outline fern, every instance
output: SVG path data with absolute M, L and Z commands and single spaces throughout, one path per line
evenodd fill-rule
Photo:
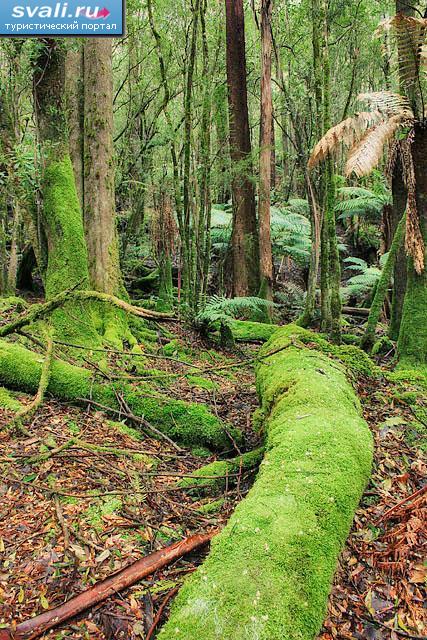
M 349 257 L 344 260 L 346 270 L 358 271 L 359 273 L 349 278 L 346 283 L 345 287 L 342 287 L 341 292 L 342 297 L 346 302 L 349 298 L 354 297 L 360 299 L 366 298 L 371 292 L 376 285 L 381 275 L 381 269 L 374 266 L 368 266 L 365 260 L 355 257 Z
M 338 190 L 338 194 L 347 198 L 337 203 L 335 207 L 335 212 L 340 213 L 339 218 L 342 219 L 356 215 L 361 216 L 366 216 L 373 213 L 376 218 L 380 216 L 385 205 L 391 204 L 391 195 L 388 191 L 383 194 L 378 194 L 365 188 L 357 187 L 343 187 Z
M 205 329 L 216 324 L 229 325 L 231 319 L 246 319 L 258 316 L 266 311 L 274 305 L 272 302 L 256 297 L 244 297 L 226 298 L 221 296 L 213 295 L 208 299 L 204 308 L 195 318 L 195 322 L 198 327 Z

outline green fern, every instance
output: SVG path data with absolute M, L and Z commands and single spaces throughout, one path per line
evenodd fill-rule
M 374 266 L 368 266 L 365 260 L 355 257 L 349 257 L 344 260 L 346 270 L 358 271 L 359 273 L 351 277 L 347 281 L 346 286 L 341 289 L 341 296 L 346 301 L 350 298 L 354 297 L 358 299 L 365 299 L 369 296 L 376 285 L 381 275 L 381 269 Z
M 344 219 L 349 217 L 358 216 L 364 217 L 371 216 L 377 219 L 380 217 L 385 206 L 391 204 L 391 195 L 389 191 L 384 189 L 383 193 L 377 193 L 368 189 L 360 187 L 342 187 L 337 190 L 338 195 L 342 196 L 344 199 L 335 205 L 335 211 L 340 214 L 338 219 Z
M 256 297 L 243 297 L 227 298 L 216 295 L 209 297 L 203 310 L 195 317 L 195 322 L 198 327 L 206 329 L 216 324 L 223 325 L 229 325 L 231 319 L 249 319 L 264 314 L 270 308 L 274 306 L 272 302 Z

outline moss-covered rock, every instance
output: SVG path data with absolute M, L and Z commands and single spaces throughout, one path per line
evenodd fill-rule
M 224 425 L 205 405 L 170 399 L 159 394 L 154 395 L 149 387 L 137 389 L 127 384 L 116 385 L 93 381 L 92 371 L 72 365 L 56 358 L 52 364 L 48 392 L 60 399 L 80 403 L 88 398 L 113 409 L 120 409 L 116 392 L 122 393 L 131 410 L 136 416 L 143 417 L 153 426 L 172 439 L 189 446 L 207 446 L 213 449 L 224 449 L 230 444 Z M 0 340 L 0 382 L 9 387 L 34 393 L 38 387 L 43 359 L 40 355 L 16 344 Z M 240 440 L 240 434 L 229 428 L 237 439 Z
M 159 635 L 160 640 L 230 640 L 313 640 L 320 628 L 326 611 L 326 603 L 338 556 L 349 532 L 355 510 L 370 474 L 373 446 L 371 434 L 360 414 L 359 403 L 342 367 L 318 350 L 297 345 L 306 334 L 294 326 L 280 329 L 262 351 L 263 356 L 284 346 L 281 351 L 261 361 L 257 373 L 257 384 L 266 419 L 266 455 L 255 483 L 248 495 L 238 506 L 225 529 L 213 542 L 211 552 L 204 564 L 184 585 L 173 606 L 170 619 Z

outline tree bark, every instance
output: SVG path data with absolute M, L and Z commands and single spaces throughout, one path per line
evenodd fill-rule
M 252 170 L 251 144 L 250 135 L 247 96 L 245 38 L 243 0 L 225 0 L 226 14 L 227 70 L 230 132 L 230 152 L 233 173 L 232 186 L 233 210 L 232 250 L 233 274 L 233 295 L 238 296 L 257 295 L 259 288 L 259 258 L 258 235 L 255 205 L 255 197 Z
M 34 72 L 34 101 L 36 114 L 38 135 L 43 154 L 42 183 L 43 208 L 38 222 L 47 248 L 46 270 L 43 274 L 46 296 L 48 300 L 67 288 L 78 287 L 88 288 L 89 282 L 88 262 L 82 217 L 77 194 L 69 150 L 64 100 L 65 92 L 65 50 L 62 41 L 53 39 L 43 39 L 41 44 Z
M 83 75 L 84 63 L 83 46 L 79 44 L 78 49 L 72 48 L 67 51 L 66 58 L 66 67 L 65 82 L 67 113 L 67 119 L 69 134 L 70 153 L 73 166 L 77 192 L 79 198 L 80 206 L 83 212 L 84 200 L 84 178 L 83 155 L 84 125 L 84 80 Z
M 118 294 L 120 287 L 120 276 L 118 252 L 118 242 L 115 219 L 114 166 L 113 133 L 112 38 L 90 38 L 84 46 L 84 221 L 89 260 L 89 271 L 92 288 L 105 293 Z
M 271 234 L 270 199 L 271 187 L 271 173 L 272 132 L 273 128 L 272 109 L 271 69 L 272 51 L 271 21 L 273 5 L 273 0 L 262 0 L 261 9 L 261 44 L 262 48 L 261 61 L 261 108 L 260 141 L 259 184 L 259 236 L 260 258 L 260 273 L 261 279 L 260 296 L 272 302 L 273 296 L 273 268 Z
M 403 306 L 407 282 L 407 258 L 403 242 L 399 248 L 394 268 L 393 279 L 393 288 L 392 303 L 389 336 L 394 340 L 398 339 L 402 316 Z M 407 190 L 404 182 L 402 162 L 398 153 L 392 176 L 392 194 L 393 200 L 391 214 L 391 230 L 393 235 L 396 231 L 397 227 L 406 209 L 407 197 Z
M 403 365 L 416 366 L 427 364 L 427 324 L 426 320 L 427 298 L 427 271 L 425 267 L 422 273 L 418 275 L 415 270 L 411 257 L 408 262 L 408 271 L 407 288 L 403 308 L 403 312 L 398 342 L 398 350 L 400 361 Z M 422 236 L 424 241 L 425 264 L 427 264 L 427 174 L 425 168 L 425 161 L 427 154 L 427 126 L 423 123 L 418 123 L 414 129 L 414 139 L 412 145 L 412 155 L 414 167 L 416 188 L 416 202 Z

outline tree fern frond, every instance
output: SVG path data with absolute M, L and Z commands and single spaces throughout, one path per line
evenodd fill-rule
M 350 151 L 345 170 L 345 175 L 350 176 L 353 172 L 358 177 L 368 175 L 379 162 L 383 153 L 384 145 L 393 138 L 398 129 L 408 123 L 408 115 L 404 112 L 401 114 L 393 116 L 368 130 L 362 138 Z
M 315 146 L 308 162 L 308 168 L 311 169 L 324 160 L 327 155 L 335 153 L 343 143 L 347 147 L 353 146 L 360 138 L 367 128 L 380 121 L 384 118 L 380 111 L 370 111 L 368 112 L 362 112 L 341 122 L 330 129 Z
M 392 33 L 398 53 L 396 71 L 399 76 L 399 80 L 407 87 L 413 87 L 419 77 L 420 65 L 424 64 L 423 61 L 423 52 L 426 44 L 427 24 L 427 19 L 413 16 L 406 16 L 402 12 L 383 21 L 380 25 L 376 33 L 380 35 L 386 30 Z
M 388 91 L 380 91 L 378 92 L 372 92 L 359 94 L 358 100 L 368 103 L 372 108 L 372 109 L 380 112 L 388 116 L 391 115 L 402 115 L 404 112 L 411 116 L 413 115 L 407 98 L 399 94 Z

